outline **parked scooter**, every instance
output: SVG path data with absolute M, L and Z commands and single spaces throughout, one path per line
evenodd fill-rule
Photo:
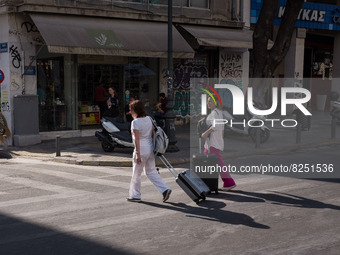
M 261 125 L 261 121 L 265 122 L 266 116 L 255 115 L 250 112 L 247 107 L 247 115 L 232 115 L 232 109 L 228 108 L 224 106 L 222 110 L 224 119 L 228 121 L 226 124 L 226 128 L 236 133 L 250 136 L 255 143 L 256 141 L 256 127 Z M 263 124 L 260 128 L 260 142 L 263 143 L 269 139 L 270 135 L 270 131 L 267 126 Z M 258 104 L 254 104 L 254 107 L 258 109 L 266 109 L 265 107 Z
M 118 117 L 103 117 L 101 121 L 102 121 L 102 131 L 95 131 L 95 135 L 101 143 L 102 149 L 106 152 L 112 152 L 115 147 L 128 148 L 133 148 L 134 146 L 130 129 L 130 123 L 126 123 L 122 118 Z
M 132 140 L 131 129 L 131 124 L 126 122 L 120 117 L 103 117 L 101 121 L 102 121 L 102 131 L 95 131 L 95 135 L 101 143 L 102 148 L 106 152 L 110 152 L 114 151 L 115 147 L 126 148 L 135 148 Z M 145 106 L 146 115 L 154 119 L 154 114 L 149 106 Z

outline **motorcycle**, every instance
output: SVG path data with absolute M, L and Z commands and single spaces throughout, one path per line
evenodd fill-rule
M 106 116 L 101 119 L 102 125 L 102 131 L 95 131 L 95 135 L 101 143 L 102 149 L 106 152 L 113 152 L 116 147 L 125 148 L 135 148 L 132 140 L 131 129 L 131 124 L 124 121 L 121 117 L 110 117 Z M 150 107 L 146 106 L 145 108 L 146 112 L 146 115 L 151 117 L 151 118 L 155 119 L 154 113 L 152 111 Z
M 102 149 L 106 152 L 112 152 L 116 147 L 127 148 L 134 148 L 134 146 L 130 129 L 130 123 L 126 123 L 122 118 L 118 117 L 103 117 L 101 121 L 102 123 L 102 131 L 95 131 L 95 135 L 101 143 Z
M 232 115 L 232 109 L 227 107 L 223 106 L 222 111 L 224 119 L 228 121 L 225 125 L 227 129 L 231 131 L 236 133 L 250 136 L 255 143 L 256 141 L 256 127 L 260 125 L 260 142 L 263 143 L 269 139 L 270 135 L 270 131 L 268 127 L 263 124 L 261 127 L 261 123 L 264 123 L 266 117 L 261 115 L 255 115 L 250 112 L 248 108 L 246 115 Z M 264 106 L 254 103 L 254 107 L 261 110 L 267 109 Z

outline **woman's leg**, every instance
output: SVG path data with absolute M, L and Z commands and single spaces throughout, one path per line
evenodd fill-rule
M 129 195 L 130 198 L 134 198 L 139 199 L 141 198 L 141 176 L 144 166 L 144 160 L 142 160 L 142 163 L 138 165 L 136 162 L 135 155 L 134 153 L 133 155 L 133 169 L 132 176 L 130 184 Z
M 155 162 L 155 158 L 153 154 L 152 154 L 146 159 L 145 166 L 145 173 L 148 178 L 155 186 L 160 193 L 163 194 L 163 192 L 169 189 L 170 189 L 165 183 L 160 176 L 157 170 L 156 169 Z
M 218 163 L 222 170 L 220 171 L 220 175 L 224 184 L 223 186 L 224 188 L 229 187 L 231 187 L 235 185 L 235 182 L 231 176 L 229 172 L 229 171 L 225 165 L 225 164 L 219 150 L 213 147 L 210 147 L 210 153 L 213 154 L 217 155 L 218 159 Z

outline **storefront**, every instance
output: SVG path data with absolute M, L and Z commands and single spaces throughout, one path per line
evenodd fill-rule
M 333 67 L 334 38 L 335 37 L 323 35 L 311 33 L 307 33 L 305 43 L 304 71 L 304 77 L 312 78 L 309 83 L 305 83 L 305 87 L 312 92 L 311 105 L 313 109 L 320 110 L 330 110 L 330 102 L 327 98 L 327 96 L 332 89 Z
M 14 117 L 15 108 L 12 97 L 23 94 L 38 95 L 38 110 L 39 132 L 29 137 L 24 134 L 20 136 L 16 145 L 39 143 L 41 139 L 52 139 L 57 134 L 61 134 L 65 137 L 77 136 L 82 130 L 99 127 L 100 116 L 98 107 L 95 102 L 94 89 L 99 83 L 103 83 L 106 89 L 110 86 L 114 87 L 118 93 L 120 114 L 124 117 L 124 107 L 131 97 L 141 99 L 152 108 L 157 103 L 159 92 L 167 92 L 167 23 L 146 21 L 115 19 L 70 15 L 27 13 L 27 15 L 16 14 L 5 17 L 9 22 L 8 26 L 10 31 L 6 51 L 0 55 L 6 60 L 5 83 L 1 88 L 2 109 L 7 120 L 9 130 L 14 130 Z M 190 117 L 190 78 L 214 77 L 220 80 L 224 77 L 234 76 L 236 84 L 241 87 L 243 78 L 248 76 L 248 50 L 251 46 L 251 32 L 238 29 L 217 28 L 209 26 L 173 25 L 174 110 L 177 117 L 184 118 Z M 184 36 L 178 26 L 182 26 L 188 37 Z
M 113 20 L 100 18 L 68 16 L 56 17 L 55 15 L 31 14 L 32 20 L 37 27 L 47 45 L 37 49 L 37 93 L 39 97 L 39 109 L 40 131 L 49 131 L 83 129 L 90 127 L 98 127 L 101 118 L 98 106 L 95 102 L 94 90 L 97 85 L 104 84 L 105 89 L 111 87 L 115 88 L 119 99 L 119 110 L 120 116 L 125 117 L 125 106 L 131 97 L 142 100 L 152 108 L 157 102 L 160 89 L 160 79 L 165 73 L 162 60 L 167 56 L 167 23 L 119 20 Z M 174 43 L 174 58 L 185 59 L 194 56 L 194 52 L 174 27 L 173 31 Z M 66 38 L 70 33 L 74 36 Z
M 296 86 L 302 86 L 311 91 L 311 96 L 310 107 L 315 110 L 329 110 L 330 104 L 327 98 L 327 94 L 333 90 L 340 91 L 340 87 L 333 81 L 335 77 L 334 73 L 339 73 L 340 66 L 334 64 L 336 52 L 340 52 L 340 45 L 335 42 L 336 38 L 340 36 L 340 11 L 339 1 L 334 0 L 322 1 L 313 0 L 304 3 L 302 8 L 299 13 L 295 26 L 296 30 L 293 34 L 291 46 L 283 64 L 278 68 L 277 77 L 294 78 Z M 251 0 L 251 23 L 256 23 L 261 9 L 262 0 Z M 285 9 L 286 0 L 280 0 L 276 18 L 273 25 L 279 25 Z

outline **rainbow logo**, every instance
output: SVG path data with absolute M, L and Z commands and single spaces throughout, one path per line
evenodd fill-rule
M 209 95 L 211 97 L 215 104 L 215 106 L 217 106 L 217 102 L 214 96 L 210 91 L 212 91 L 215 95 L 219 101 L 222 108 L 223 104 L 222 101 L 219 95 L 215 89 L 211 86 L 207 84 L 202 83 L 202 85 L 206 87 L 207 88 L 202 88 L 200 89 L 206 93 L 207 94 L 202 94 L 201 97 L 201 113 L 202 115 L 206 115 L 207 111 L 206 109 L 207 101 L 207 95 Z

